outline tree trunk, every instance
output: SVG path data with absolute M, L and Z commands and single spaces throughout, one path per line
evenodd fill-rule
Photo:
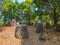
M 4 16 L 4 27 L 6 25 L 7 17 L 8 16 Z
M 54 26 L 56 26 L 58 19 L 56 13 L 56 8 L 54 8 L 53 14 Z
M 6 18 L 4 16 L 4 23 L 6 23 Z
M 27 24 L 30 25 L 30 16 L 28 12 L 26 15 L 27 22 L 28 20 Z

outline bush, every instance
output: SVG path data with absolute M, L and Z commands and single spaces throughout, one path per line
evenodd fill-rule
M 0 20 L 0 26 L 4 25 L 3 24 L 3 20 L 1 18 Z

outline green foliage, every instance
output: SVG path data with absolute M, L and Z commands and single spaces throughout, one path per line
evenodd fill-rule
M 52 23 L 54 20 L 54 24 L 56 24 L 58 22 L 58 18 L 60 18 L 59 16 L 60 14 L 59 15 L 60 11 L 60 0 L 34 0 L 34 2 L 38 8 L 39 10 L 40 8 L 40 13 L 42 8 L 43 14 L 44 15 L 48 16 L 49 14 L 49 18 L 51 18 L 52 21 L 53 19 Z M 45 20 L 49 22 L 51 20 L 49 19 L 48 18 Z
M 0 20 L 0 26 L 4 25 L 3 24 L 3 22 L 1 18 Z
M 59 20 L 60 20 L 60 2 L 59 2 L 60 0 L 25 0 L 25 2 L 22 2 L 22 3 L 18 3 L 18 1 L 16 0 L 14 3 L 12 0 L 6 0 L 4 1 L 2 9 L 3 8 L 4 20 L 5 22 L 9 20 L 11 21 L 14 18 L 16 19 L 16 21 L 19 21 L 21 23 L 37 22 L 38 20 L 42 20 L 43 23 L 50 23 L 50 24 L 53 24 L 54 21 L 55 21 L 55 19 L 57 19 L 57 22 L 59 23 Z M 54 18 L 54 16 L 57 18 Z M 55 10 L 55 8 L 57 9 Z M 54 14 L 54 13 L 56 13 Z M 24 17 L 24 16 L 26 16 Z M 56 15 L 55 15 L 56 14 Z
M 0 11 L 0 26 L 2 26 L 3 25 L 2 14 Z

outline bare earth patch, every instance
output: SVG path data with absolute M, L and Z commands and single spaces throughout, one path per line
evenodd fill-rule
M 15 27 L 2 27 L 5 29 L 1 32 L 0 33 L 0 45 L 21 45 L 21 39 L 19 39 L 15 38 Z
M 1 28 L 4 30 L 1 32 L 0 33 L 0 45 L 60 45 L 60 33 L 56 32 L 55 33 L 52 29 L 48 30 L 44 28 L 44 34 L 43 34 L 46 39 L 46 41 L 44 41 L 38 40 L 39 36 L 40 35 L 36 33 L 36 28 L 32 26 L 28 26 L 29 37 L 30 35 L 29 39 L 24 39 L 26 40 L 22 39 L 19 39 L 15 38 L 15 27 L 5 27 Z M 47 34 L 47 32 L 48 32 L 48 33 Z

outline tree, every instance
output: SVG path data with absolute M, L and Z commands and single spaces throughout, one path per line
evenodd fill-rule
M 2 12 L 4 16 L 4 24 L 6 24 L 8 19 L 9 19 L 8 17 L 9 15 L 9 10 L 10 12 L 9 8 L 11 7 L 9 7 L 12 3 L 12 1 L 10 0 L 4 0 L 2 8 Z M 8 5 L 8 3 L 9 3 L 9 4 Z
M 59 10 L 56 9 L 60 9 L 60 5 L 58 4 L 60 4 L 60 0 L 34 0 L 34 2 L 39 9 L 47 10 L 49 12 L 48 15 L 49 13 L 53 15 L 52 16 L 50 15 L 52 17 L 54 21 L 54 26 L 57 24 L 59 16 Z
M 0 11 L 0 26 L 2 26 L 3 25 L 2 14 Z
M 2 9 L 3 8 L 4 20 L 5 25 L 7 23 L 8 24 L 13 18 L 17 20 L 17 22 L 20 18 L 19 19 L 20 15 L 20 11 L 21 13 L 20 8 L 21 6 L 16 0 L 15 3 L 11 1 L 13 0 L 7 0 L 9 1 L 5 0 L 3 4 L 3 5 Z
M 16 21 L 19 21 L 22 22 L 24 20 L 22 19 L 23 17 L 22 16 L 25 15 L 26 16 L 26 19 L 28 23 L 30 23 L 31 17 L 30 16 L 34 16 L 31 14 L 32 12 L 31 12 L 34 5 L 33 5 L 32 0 L 30 1 L 30 0 L 26 0 L 25 2 L 19 3 L 17 0 L 15 0 L 15 2 L 12 2 L 12 0 L 8 0 L 8 1 L 6 0 L 4 1 L 2 9 L 3 7 L 4 21 L 5 23 L 7 22 L 7 23 L 10 22 L 14 18 L 16 19 Z M 22 21 L 21 20 L 22 20 Z

